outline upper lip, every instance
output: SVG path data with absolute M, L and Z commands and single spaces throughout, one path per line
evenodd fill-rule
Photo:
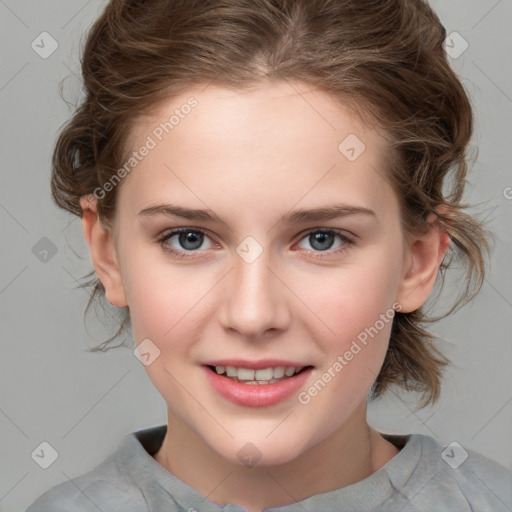
M 264 359 L 259 361 L 238 359 L 223 359 L 221 360 L 213 360 L 204 362 L 203 365 L 212 366 L 231 366 L 239 368 L 253 369 L 255 370 L 281 366 L 286 367 L 292 367 L 301 368 L 312 365 L 305 363 L 275 359 Z

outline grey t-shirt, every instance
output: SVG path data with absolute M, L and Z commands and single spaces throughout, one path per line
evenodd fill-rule
M 431 437 L 419 434 L 403 436 L 381 434 L 399 448 L 400 452 L 386 464 L 370 476 L 356 483 L 331 491 L 312 496 L 301 501 L 282 506 L 266 508 L 261 512 L 482 512 L 512 512 L 512 472 L 490 459 L 452 443 L 445 448 Z M 116 451 L 89 472 L 54 487 L 46 492 L 28 507 L 25 512 L 241 512 L 246 512 L 245 508 L 235 504 L 217 505 L 167 471 L 151 457 L 161 445 L 167 429 L 166 424 L 134 432 L 125 436 Z

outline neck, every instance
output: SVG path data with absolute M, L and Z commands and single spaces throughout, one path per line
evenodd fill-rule
M 232 503 L 243 506 L 251 512 L 260 512 L 263 508 L 281 506 L 308 498 L 314 495 L 331 491 L 362 480 L 376 471 L 397 454 L 399 450 L 366 423 L 366 403 L 362 403 L 354 413 L 339 429 L 292 461 L 280 465 L 246 467 L 226 460 L 214 451 L 196 434 L 177 418 L 169 413 L 167 433 L 160 449 L 154 456 L 155 460 L 169 472 L 213 502 L 221 505 Z

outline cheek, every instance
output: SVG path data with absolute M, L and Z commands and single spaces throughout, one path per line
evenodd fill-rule
M 190 267 L 166 264 L 164 257 L 158 255 L 158 262 L 153 254 L 135 250 L 130 252 L 128 257 L 124 259 L 123 278 L 123 283 L 129 307 L 134 338 L 137 344 L 146 338 L 152 339 L 163 351 L 169 344 L 169 340 L 177 338 L 186 342 L 187 338 L 193 338 L 193 330 L 199 325 L 198 316 L 201 316 L 205 301 L 205 295 L 212 286 L 208 281 L 206 272 L 205 279 L 197 280 L 197 272 Z M 186 343 L 178 343 L 175 349 L 179 351 L 181 346 Z M 182 336 L 185 331 L 189 336 Z
M 317 317 L 309 315 L 308 330 L 314 333 L 316 343 L 321 347 L 324 357 L 315 379 L 309 388 L 304 389 L 298 397 L 300 403 L 305 405 L 313 416 L 323 417 L 322 432 L 329 432 L 347 419 L 355 409 L 365 398 L 378 375 L 387 351 L 394 315 L 394 288 L 397 283 L 387 265 L 380 266 L 376 264 L 372 267 L 339 270 L 337 278 L 333 275 L 323 283 L 315 283 L 329 287 L 329 295 L 322 291 L 310 295 L 310 304 L 314 304 Z
M 357 337 L 359 333 L 377 324 L 378 330 L 384 330 L 381 320 L 381 315 L 386 315 L 386 325 L 392 315 L 392 306 L 395 301 L 398 287 L 398 267 L 389 264 L 390 260 L 383 257 L 376 259 L 370 263 L 357 263 L 335 269 L 331 268 L 311 279 L 301 287 L 300 292 L 301 296 L 307 298 L 304 302 L 315 314 L 318 326 L 314 329 L 318 334 L 322 333 L 321 338 L 327 340 L 331 339 L 340 341 L 344 344 Z M 310 313 L 303 318 L 313 318 Z
M 194 409 L 194 404 L 180 383 L 187 382 L 187 387 L 195 388 L 195 384 L 191 383 L 188 373 L 192 355 L 191 348 L 201 337 L 201 333 L 204 329 L 204 321 L 207 317 L 208 298 L 207 293 L 213 286 L 205 279 L 197 282 L 197 270 L 195 280 L 192 270 L 186 270 L 185 266 L 179 268 L 164 264 L 153 264 L 150 269 L 135 257 L 130 262 L 127 298 L 130 308 L 131 321 L 134 340 L 137 345 L 148 347 L 152 359 L 144 368 L 149 378 L 166 402 L 175 410 Z
M 379 372 L 387 351 L 394 315 L 393 305 L 395 301 L 400 272 L 399 259 L 394 248 L 381 250 L 369 253 L 355 263 L 327 271 L 324 276 L 318 275 L 307 288 L 302 289 L 303 296 L 308 297 L 308 304 L 316 315 L 307 314 L 307 329 L 314 334 L 316 344 L 321 347 L 324 357 L 313 388 L 305 390 L 302 403 L 309 403 L 320 411 L 322 403 L 338 404 L 333 410 L 332 420 L 338 421 L 338 415 L 348 414 L 369 391 Z

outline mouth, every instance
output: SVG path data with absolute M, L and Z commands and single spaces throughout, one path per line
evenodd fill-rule
M 295 395 L 309 382 L 314 374 L 315 367 L 302 361 L 279 358 L 251 359 L 246 358 L 221 359 L 202 361 L 201 365 L 208 387 L 218 395 L 227 400 L 240 406 L 249 407 L 266 407 L 288 401 Z
M 211 365 L 205 365 L 210 371 L 233 382 L 249 385 L 270 385 L 284 381 L 294 377 L 314 367 L 310 365 L 297 367 L 291 366 L 276 366 L 259 369 L 253 369 L 233 366 Z
M 247 368 L 249 361 L 242 362 L 228 361 L 233 364 L 245 364 L 245 366 L 234 366 L 228 365 L 226 360 L 222 366 L 219 361 L 214 364 L 203 364 L 202 366 L 206 380 L 212 390 L 225 399 L 239 406 L 250 407 L 268 407 L 288 400 L 299 392 L 301 388 L 306 385 L 310 378 L 314 369 L 313 365 L 299 366 L 283 366 L 281 361 L 264 361 L 249 363 L 253 366 L 257 366 L 261 368 Z M 268 366 L 280 364 L 279 366 Z

